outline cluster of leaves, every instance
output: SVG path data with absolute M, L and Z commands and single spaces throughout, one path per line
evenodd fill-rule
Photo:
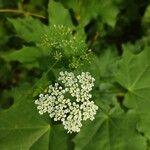
M 16 0 L 12 1 L 6 0 L 0 0 L 0 150 L 35 150 L 111 150 L 129 150 L 150 150 L 150 82 L 150 18 L 150 4 L 148 0 L 109 0 L 105 1 L 99 0 L 51 0 L 47 1 L 37 0 Z M 38 94 L 44 91 L 47 85 L 54 83 L 59 71 L 67 71 L 65 70 L 74 72 L 89 71 L 96 80 L 93 92 L 93 99 L 99 108 L 96 117 L 94 121 L 85 122 L 81 130 L 78 134 L 67 134 L 62 125 L 58 122 L 54 122 L 47 116 L 39 116 L 34 101 Z

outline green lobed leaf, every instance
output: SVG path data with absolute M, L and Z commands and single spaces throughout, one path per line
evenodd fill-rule
M 12 106 L 11 108 L 5 111 L 1 111 L 0 114 L 0 123 L 1 121 L 0 128 L 0 149 L 3 150 L 20 150 L 20 149 L 24 150 L 28 150 L 37 142 L 39 138 L 42 138 L 44 134 L 48 132 L 50 133 L 50 127 L 49 123 L 45 122 L 41 117 L 39 117 L 38 113 L 34 105 L 34 102 L 31 96 L 26 96 L 29 94 L 27 93 L 23 93 L 27 95 L 22 95 L 22 97 L 20 101 Z M 44 150 L 46 146 L 47 147 L 48 144 L 45 140 L 44 146 L 43 144 L 43 148 Z
M 3 55 L 3 59 L 4 58 L 8 61 L 18 61 L 22 63 L 31 63 L 37 61 L 37 59 L 43 55 L 44 55 L 44 51 L 43 50 L 36 47 L 23 47 L 22 49 L 10 52 L 11 53 L 6 53 Z
M 44 57 L 48 56 L 51 50 L 41 49 L 37 47 L 25 47 L 25 45 L 22 49 L 14 51 L 12 51 L 8 53 L 3 53 L 2 56 L 6 61 L 17 61 L 24 64 L 25 65 L 31 68 L 34 67 L 39 67 L 44 60 Z M 43 61 L 42 59 L 43 57 Z
M 1 110 L 0 113 L 0 149 L 3 150 L 53 150 L 51 149 L 60 150 L 69 150 L 72 148 L 72 144 L 70 138 L 71 136 L 68 134 L 66 132 L 60 125 L 50 125 L 50 117 L 46 116 L 41 117 L 38 112 L 35 104 L 34 103 L 33 94 L 33 90 L 30 88 L 26 90 L 21 89 L 24 87 L 20 87 L 20 89 L 17 89 L 13 90 L 14 92 L 15 103 L 7 110 Z M 45 73 L 42 77 L 34 86 L 34 88 L 40 86 L 42 83 L 45 84 Z
M 69 13 L 69 10 L 65 8 L 64 7 L 60 2 L 56 2 L 53 0 L 51 0 L 49 3 L 48 8 L 49 16 L 49 20 L 51 25 L 62 25 L 70 27 L 72 27 L 72 22 L 71 17 Z
M 126 95 L 125 96 L 124 105 L 127 107 L 135 110 L 139 118 L 138 126 L 138 130 L 143 133 L 144 133 L 145 136 L 150 139 L 150 127 L 149 129 L 150 123 L 150 76 L 150 62 L 149 60 L 150 56 L 150 52 L 149 47 L 146 47 L 142 52 L 137 55 L 132 54 L 130 51 L 126 50 L 125 50 L 122 58 L 119 63 L 119 68 L 117 73 L 116 74 L 116 79 L 118 83 L 124 87 L 127 91 Z
M 25 40 L 25 41 L 30 42 L 39 42 L 41 40 L 41 36 L 45 30 L 45 27 L 47 27 L 43 24 L 37 19 L 35 19 L 31 17 L 25 17 L 25 18 L 9 19 L 8 19 L 13 25 L 16 31 L 17 35 Z
M 105 1 L 101 0 L 83 0 L 75 0 L 71 1 L 67 0 L 59 0 L 61 1 L 75 12 L 75 14 L 76 18 L 80 25 L 85 25 L 92 19 L 98 17 L 96 16 L 100 16 L 101 20 L 103 23 L 107 23 L 112 26 L 114 26 L 116 20 L 116 16 L 118 13 L 118 9 L 115 5 L 114 1 L 110 0 Z
M 74 140 L 75 144 L 75 150 L 128 150 L 132 149 L 141 150 L 146 150 L 146 141 L 136 130 L 135 131 L 136 123 L 138 119 L 135 113 L 132 111 L 125 113 L 117 107 L 112 109 L 109 112 L 105 113 L 101 111 L 98 112 L 94 121 L 89 123 L 82 127 L 81 132 L 76 136 Z

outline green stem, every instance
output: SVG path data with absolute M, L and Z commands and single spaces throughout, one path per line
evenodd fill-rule
M 23 14 L 25 16 L 32 16 L 37 17 L 42 19 L 46 19 L 48 18 L 42 15 L 30 12 L 22 10 L 14 9 L 4 8 L 6 9 L 0 9 L 0 13 L 12 13 Z

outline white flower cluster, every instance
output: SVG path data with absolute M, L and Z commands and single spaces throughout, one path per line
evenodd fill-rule
M 72 72 L 68 72 L 66 71 L 64 72 L 60 72 L 60 77 L 59 75 L 58 81 L 61 83 L 55 83 L 55 85 L 50 85 L 46 94 L 40 94 L 38 99 L 34 101 L 36 105 L 37 103 L 37 109 L 39 110 L 39 114 L 41 115 L 47 112 L 49 114 L 50 118 L 53 118 L 55 122 L 56 121 L 61 121 L 64 126 L 65 129 L 68 130 L 68 133 L 77 132 L 79 132 L 82 125 L 82 120 L 86 120 L 88 119 L 93 120 L 95 115 L 98 108 L 99 107 L 95 105 L 93 101 L 89 101 L 92 96 L 90 93 L 94 84 L 95 79 L 91 76 L 89 72 L 82 72 L 81 75 L 75 76 Z

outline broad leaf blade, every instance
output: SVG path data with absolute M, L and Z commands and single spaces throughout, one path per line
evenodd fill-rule
M 24 150 L 28 150 L 38 139 L 42 137 L 45 133 L 50 131 L 50 127 L 49 123 L 45 122 L 41 117 L 39 117 L 38 113 L 34 105 L 34 102 L 32 98 L 28 96 L 24 95 L 23 97 L 22 95 L 22 100 L 12 106 L 9 110 L 0 112 L 0 123 L 1 121 L 0 128 L 0 149 L 3 150 L 17 150 L 21 149 Z
M 13 25 L 16 31 L 18 36 L 19 36 L 28 42 L 37 42 L 41 41 L 43 32 L 45 31 L 45 27 L 47 27 L 43 24 L 37 19 L 35 19 L 31 17 L 25 17 L 25 18 L 9 19 L 9 20 Z
M 72 23 L 70 13 L 69 15 L 69 10 L 68 10 L 65 8 L 64 7 L 60 2 L 56 2 L 52 0 L 52 1 L 49 2 L 49 20 L 51 25 L 62 25 L 70 27 L 72 27 Z
M 76 18 L 80 25 L 83 26 L 87 25 L 90 20 L 99 16 L 100 16 L 102 24 L 103 23 L 107 23 L 112 26 L 114 26 L 116 19 L 116 17 L 118 13 L 118 9 L 115 5 L 114 1 L 112 0 L 103 1 L 103 0 L 84 0 L 75 0 L 71 1 L 67 0 L 61 0 L 62 2 L 68 6 L 68 8 L 73 9 L 73 10 L 75 13 Z
M 150 54 L 149 47 L 146 47 L 141 53 L 137 55 L 135 55 L 130 52 L 126 50 L 123 55 L 123 57 L 119 63 L 120 68 L 117 73 L 116 75 L 116 79 L 127 91 L 127 93 L 125 97 L 124 105 L 129 108 L 135 109 L 139 117 L 140 121 L 138 124 L 138 129 L 142 132 L 150 139 L 150 128 L 149 130 L 150 122 L 150 75 L 150 60 L 149 62 Z
M 99 111 L 94 121 L 83 127 L 83 128 L 80 133 L 76 136 L 74 140 L 75 144 L 75 150 L 123 150 L 132 149 L 141 150 L 145 150 L 146 146 L 146 141 L 140 134 L 139 135 L 135 129 L 136 125 L 136 123 L 138 119 L 134 112 L 129 112 L 126 114 L 121 111 L 122 110 L 116 109 L 107 114 L 100 112 Z

